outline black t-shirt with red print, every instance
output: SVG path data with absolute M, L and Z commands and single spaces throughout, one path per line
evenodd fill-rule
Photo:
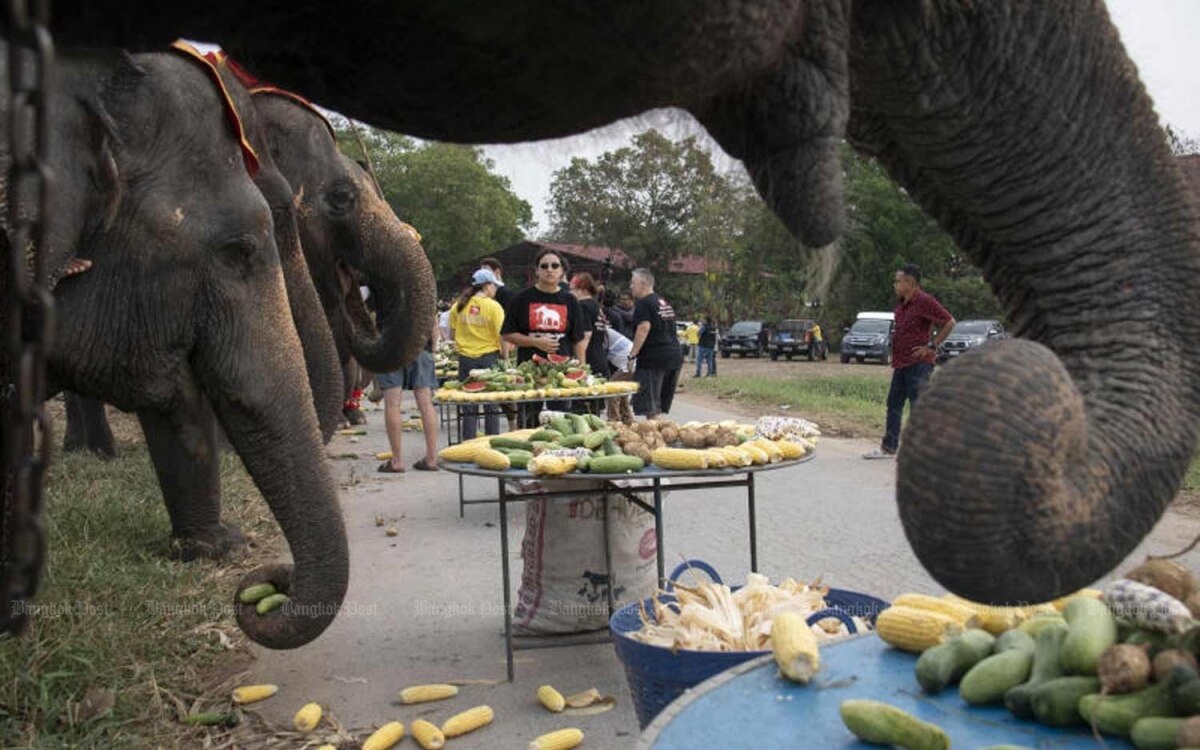
M 682 354 L 676 330 L 676 315 L 670 304 L 656 293 L 652 293 L 636 301 L 633 313 L 634 330 L 643 322 L 650 321 L 650 331 L 639 352 L 636 361 L 636 367 L 644 369 L 665 370 L 669 371 L 682 366 Z
M 519 333 L 538 338 L 552 338 L 558 342 L 558 354 L 573 356 L 573 345 L 584 337 L 587 331 L 586 324 L 577 299 L 570 292 L 560 291 L 552 293 L 542 292 L 533 286 L 514 295 L 507 306 L 501 334 Z M 517 360 L 522 363 L 543 352 L 533 347 L 517 347 Z

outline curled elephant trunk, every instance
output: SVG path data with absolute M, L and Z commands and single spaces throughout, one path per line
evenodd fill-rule
M 903 434 L 898 467 L 898 504 L 905 532 L 922 564 L 948 589 L 977 601 L 1043 602 L 1092 583 L 1118 565 L 1152 528 L 1176 493 L 1196 446 L 1200 409 L 1200 238 L 1194 207 L 1151 106 L 1100 2 L 1076 0 L 1058 3 L 937 5 L 903 18 L 891 3 L 865 1 L 856 5 L 851 136 L 880 159 L 974 256 L 1022 340 L 996 342 L 968 353 L 935 375 Z
M 350 348 L 356 360 L 371 372 L 390 372 L 412 362 L 427 341 L 436 319 L 436 288 L 432 270 L 415 230 L 397 219 L 387 204 L 372 192 L 363 199 L 369 201 L 359 217 L 364 256 L 355 262 L 355 268 L 364 275 L 374 294 L 376 305 L 376 323 L 373 327 L 365 313 L 357 313 L 363 307 L 356 288 L 345 290 L 345 312 L 350 333 Z

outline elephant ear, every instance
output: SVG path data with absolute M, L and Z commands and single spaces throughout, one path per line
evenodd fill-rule
M 84 101 L 84 108 L 88 114 L 91 137 L 90 144 L 93 158 L 89 167 L 91 180 L 100 198 L 103 228 L 108 229 L 116 219 L 124 194 L 124 186 L 120 166 L 125 144 L 120 134 L 118 113 L 129 104 L 132 96 L 143 87 L 148 73 L 127 53 L 121 53 L 120 58 L 100 87 L 96 95 Z

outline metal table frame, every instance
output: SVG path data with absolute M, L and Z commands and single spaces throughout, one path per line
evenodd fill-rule
M 652 514 L 655 526 L 657 579 L 661 583 L 665 576 L 663 540 L 663 519 L 662 506 L 663 480 L 684 479 L 700 480 L 666 485 L 669 491 L 718 489 L 745 486 L 747 494 L 751 571 L 758 572 L 757 533 L 755 501 L 755 474 L 786 468 L 809 462 L 816 457 L 816 452 L 810 452 L 802 458 L 771 464 L 721 469 L 690 471 L 673 471 L 651 466 L 636 474 L 601 474 L 575 473 L 545 477 L 523 470 L 498 471 L 481 469 L 476 464 L 438 461 L 439 468 L 459 475 L 460 486 L 465 475 L 497 479 L 498 499 L 467 501 L 471 503 L 498 503 L 501 541 L 502 574 L 507 681 L 514 680 L 514 650 L 608 642 L 610 638 L 606 633 L 601 639 L 589 633 L 590 639 L 585 641 L 576 636 L 556 636 L 553 642 L 540 641 L 529 645 L 514 645 L 512 634 L 511 583 L 508 550 L 507 503 L 537 499 L 565 498 L 597 494 L 597 489 L 552 491 L 533 493 L 510 493 L 506 486 L 506 481 L 547 479 L 573 481 L 648 480 L 648 485 L 613 488 L 640 508 Z M 608 580 L 606 601 L 609 617 L 614 610 L 610 563 L 608 502 L 606 497 L 604 505 L 605 574 Z M 649 492 L 654 499 L 651 505 L 638 496 Z

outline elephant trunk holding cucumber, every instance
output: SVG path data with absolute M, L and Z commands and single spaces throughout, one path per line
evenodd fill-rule
M 338 7 L 345 28 L 373 28 L 389 45 L 369 45 L 311 20 L 327 16 L 329 4 L 318 0 L 290 4 L 286 17 L 265 6 L 224 10 L 193 0 L 160 9 L 131 1 L 103 7 L 67 0 L 55 6 L 64 33 L 131 44 L 160 43 L 178 35 L 218 40 L 251 70 L 349 115 L 421 137 L 472 142 L 521 140 L 569 134 L 663 105 L 688 109 L 746 167 L 766 200 L 803 242 L 817 247 L 838 237 L 843 224 L 838 148 L 842 138 L 875 155 L 976 261 L 1021 337 L 972 351 L 939 374 L 913 415 L 900 451 L 897 494 L 904 531 L 922 563 L 944 586 L 971 599 L 998 602 L 1048 600 L 1104 576 L 1148 533 L 1175 494 L 1196 446 L 1200 407 L 1200 248 L 1195 212 L 1153 110 L 1100 0 L 960 2 L 953 0 L 723 0 L 565 4 L 532 0 L 463 9 L 456 4 Z

